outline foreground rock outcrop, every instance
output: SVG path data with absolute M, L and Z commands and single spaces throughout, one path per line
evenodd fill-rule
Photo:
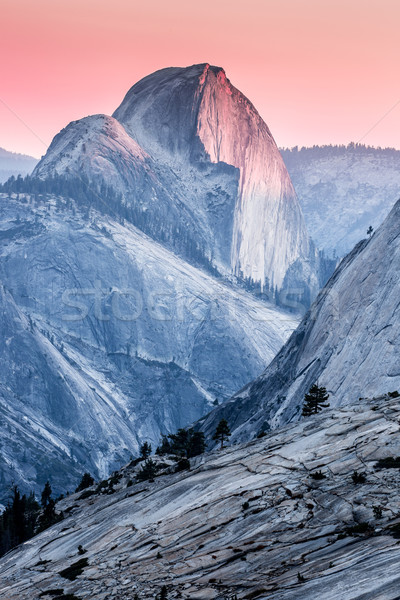
M 377 460 L 400 455 L 400 399 L 383 396 L 377 399 L 358 401 L 304 420 L 245 445 L 235 446 L 194 459 L 190 471 L 161 475 L 152 482 L 134 483 L 135 466 L 127 466 L 102 486 L 103 494 L 95 486 L 82 494 L 68 497 L 57 504 L 57 510 L 64 511 L 65 519 L 1 559 L 0 598 L 11 600 L 54 598 L 60 589 L 79 598 L 133 600 L 136 593 L 140 599 L 153 599 L 163 585 L 167 586 L 169 598 L 263 598 L 271 600 L 362 600 L 393 600 L 398 597 L 400 548 L 398 538 L 400 527 L 399 468 L 378 468 Z M 88 561 L 74 581 L 63 578 L 59 573 L 83 558 Z M 172 470 L 172 461 L 163 459 L 165 474 Z M 78 545 L 87 552 L 78 555 Z

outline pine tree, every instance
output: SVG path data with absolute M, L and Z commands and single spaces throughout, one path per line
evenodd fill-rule
M 167 592 L 167 588 L 164 584 L 161 589 L 160 593 L 157 597 L 160 599 L 158 600 L 167 600 L 168 598 Z
M 82 478 L 78 486 L 75 491 L 75 492 L 79 492 L 86 489 L 94 484 L 94 480 L 90 473 L 86 472 L 82 477 Z
M 45 530 L 53 524 L 63 519 L 63 514 L 61 513 L 57 515 L 55 509 L 55 501 L 52 497 L 52 490 L 49 481 L 47 481 L 42 492 L 41 497 L 42 512 L 39 517 L 38 522 L 38 532 Z
M 231 434 L 230 429 L 226 420 L 225 419 L 221 419 L 216 429 L 216 431 L 213 437 L 214 440 L 219 441 L 220 441 L 221 445 L 222 450 L 224 446 L 224 442 L 229 436 L 230 438 Z
M 303 408 L 302 412 L 302 416 L 309 416 L 313 414 L 318 414 L 322 409 L 330 406 L 329 403 L 326 403 L 329 397 L 325 387 L 320 387 L 316 384 L 313 384 L 309 390 L 309 392 L 305 395 Z
M 157 455 L 163 455 L 168 454 L 172 452 L 171 448 L 171 444 L 168 438 L 168 436 L 162 434 L 162 438 L 159 446 L 157 447 L 156 452 Z
M 146 460 L 151 454 L 152 450 L 151 446 L 147 441 L 143 443 L 140 448 L 140 457 Z
M 51 497 L 52 493 L 52 489 L 50 484 L 48 480 L 45 484 L 44 488 L 41 495 L 41 504 L 43 509 L 45 509 Z
M 176 434 L 171 434 L 168 436 L 171 441 L 171 446 L 173 450 L 173 453 L 182 456 L 187 456 L 187 451 L 191 435 L 189 431 L 185 429 L 181 428 L 177 432 Z
M 203 454 L 205 450 L 205 437 L 203 432 L 199 432 L 195 431 L 197 432 L 192 432 L 189 441 L 187 452 L 187 457 L 190 458 Z
M 140 481 L 144 481 L 146 480 L 153 481 L 157 473 L 157 466 L 155 462 L 150 458 L 148 458 L 145 462 L 141 469 L 137 474 L 137 479 Z

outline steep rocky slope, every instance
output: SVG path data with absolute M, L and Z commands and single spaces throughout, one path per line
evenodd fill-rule
M 0 396 L 3 416 L 0 432 L 0 440 L 3 446 L 0 462 L 3 497 L 7 492 L 6 483 L 17 480 L 24 489 L 34 486 L 36 490 L 54 473 L 55 489 L 60 492 L 68 485 L 75 485 L 80 471 L 87 469 L 102 477 L 137 452 L 140 443 L 147 439 L 155 446 L 162 432 L 171 432 L 194 421 L 209 411 L 214 400 L 227 398 L 272 359 L 297 324 L 296 319 L 236 288 L 226 285 L 186 263 L 130 225 L 124 225 L 93 210 L 89 212 L 62 198 L 21 196 L 12 198 L 2 195 L 0 199 L 0 239 L 1 325 L 3 334 L 0 343 Z
M 182 178 L 176 175 L 170 167 L 153 158 L 139 146 L 116 119 L 103 115 L 95 115 L 71 123 L 55 137 L 45 156 L 34 171 L 34 176 L 43 179 L 48 179 L 58 175 L 88 180 L 91 189 L 97 192 L 99 209 L 113 216 L 125 217 L 152 237 L 191 261 L 193 248 L 209 262 L 213 262 L 222 273 L 229 273 L 229 252 L 232 228 L 229 224 L 229 216 L 233 211 L 237 189 L 238 173 L 225 165 L 206 165 L 194 188 L 193 177 Z M 103 182 L 122 196 L 111 203 L 104 197 Z
M 136 593 L 140 599 L 154 599 L 163 584 L 167 586 L 169 598 L 224 599 L 228 598 L 282 600 L 394 600 L 398 598 L 400 549 L 398 541 L 400 525 L 399 468 L 377 469 L 377 460 L 400 455 L 399 427 L 400 399 L 380 398 L 349 404 L 284 428 L 246 445 L 236 446 L 194 459 L 190 471 L 158 476 L 154 482 L 132 483 L 135 470 L 131 465 L 124 468 L 102 494 L 93 487 L 91 496 L 83 499 L 73 495 L 57 503 L 57 510 L 63 510 L 66 519 L 0 559 L 0 597 L 9 600 L 54 598 L 60 589 L 79 598 L 133 600 Z M 89 563 L 73 582 L 61 577 L 60 572 L 83 557 Z M 355 483 L 352 477 L 355 471 L 365 474 L 364 482 Z M 171 469 L 171 461 L 164 459 L 164 473 Z M 82 546 L 86 553 L 78 556 L 78 546 Z
M 223 413 L 227 418 L 238 439 L 249 439 L 256 432 L 298 418 L 304 395 L 315 381 L 326 387 L 330 395 L 331 405 L 336 406 L 349 399 L 367 395 L 371 396 L 400 388 L 400 368 L 399 364 L 400 336 L 399 300 L 400 284 L 398 275 L 400 267 L 400 201 L 398 201 L 382 225 L 370 239 L 360 242 L 342 262 L 297 329 L 263 374 L 235 395 L 233 399 L 205 419 L 202 427 L 211 432 Z
M 340 256 L 346 255 L 365 235 L 370 224 L 376 229 L 383 221 L 400 195 L 400 151 L 388 148 L 384 149 L 351 144 L 347 146 L 328 146 L 287 150 L 281 151 L 300 202 L 309 232 L 319 248 L 325 250 L 330 256 L 334 251 Z

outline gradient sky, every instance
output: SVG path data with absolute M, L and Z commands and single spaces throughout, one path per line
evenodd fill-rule
M 111 114 L 134 82 L 160 68 L 206 62 L 224 67 L 228 77 L 255 105 L 267 123 L 279 146 L 307 145 L 359 141 L 372 145 L 400 147 L 400 33 L 400 1 L 395 0 L 201 0 L 80 0 L 1 0 L 0 147 L 41 157 L 55 134 L 70 121 L 95 113 Z

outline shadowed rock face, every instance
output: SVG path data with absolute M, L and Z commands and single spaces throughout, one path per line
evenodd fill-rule
M 112 495 L 96 492 L 96 486 L 87 490 L 93 494 L 86 500 L 76 494 L 57 503 L 57 510 L 65 512 L 64 520 L 0 559 L 0 593 L 8 600 L 30 600 L 49 590 L 61 588 L 82 598 L 131 600 L 136 592 L 140 598 L 154 598 L 164 584 L 168 588 L 168 598 L 190 598 L 223 600 L 236 594 L 240 598 L 267 598 L 273 600 L 369 600 L 398 598 L 400 548 L 392 527 L 399 524 L 398 508 L 399 469 L 376 469 L 377 460 L 400 455 L 398 424 L 400 416 L 399 400 L 382 397 L 340 407 L 269 434 L 249 444 L 233 446 L 192 460 L 190 471 L 171 474 L 176 464 L 166 456 L 155 459 L 163 468 L 153 482 L 132 483 L 139 467 L 126 466 L 114 480 Z M 88 564 L 75 582 L 64 579 L 58 573 L 83 557 L 78 555 L 78 545 L 83 546 Z M 365 474 L 365 483 L 353 483 L 354 471 Z M 311 477 L 320 470 L 323 479 Z
M 399 298 L 400 286 L 398 274 L 400 269 L 400 200 L 371 239 L 360 242 L 342 262 L 297 329 L 263 374 L 239 392 L 225 405 L 210 414 L 201 425 L 206 431 L 212 432 L 221 416 L 225 416 L 234 430 L 234 439 L 250 439 L 261 429 L 267 429 L 298 418 L 301 411 L 304 395 L 313 383 L 317 382 L 327 388 L 332 406 L 367 395 L 386 393 L 400 388 L 400 369 L 399 365 L 400 337 Z
M 57 493 L 73 488 L 85 469 L 102 477 L 138 452 L 139 444 L 147 439 L 156 448 L 161 432 L 172 432 L 191 423 L 209 411 L 215 398 L 227 398 L 272 359 L 296 325 L 296 320 L 245 292 L 224 284 L 190 265 L 133 227 L 91 211 L 89 215 L 74 204 L 48 196 L 39 201 L 23 195 L 18 199 L 1 195 L 0 200 L 1 224 L 0 236 L 1 248 L 0 279 L 3 287 L 1 296 L 0 397 L 2 416 L 0 438 L 3 448 L 0 459 L 3 499 L 8 495 L 7 483 L 17 481 L 22 489 L 40 488 L 49 477 Z

